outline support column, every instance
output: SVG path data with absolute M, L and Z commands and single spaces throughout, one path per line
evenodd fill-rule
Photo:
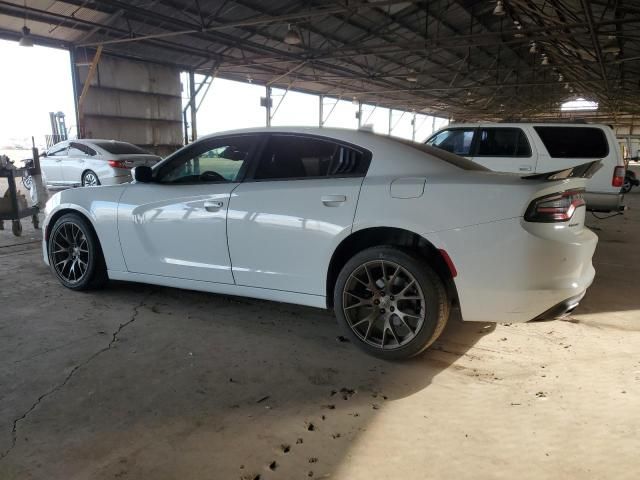
M 358 101 L 358 108 L 357 115 L 358 125 L 358 129 L 361 129 L 362 123 L 362 102 L 360 101 Z
M 272 100 L 271 96 L 272 90 L 270 86 L 267 86 L 266 89 L 265 105 L 266 115 L 266 125 L 267 127 L 271 127 L 271 114 Z
M 389 110 L 388 129 L 388 135 L 391 136 L 392 128 L 392 115 L 393 109 L 390 108 Z
M 194 71 L 189 71 L 189 105 L 191 116 L 191 142 L 195 141 L 197 138 L 197 119 L 196 96 L 195 79 L 195 75 Z
M 77 133 L 77 137 L 80 138 L 79 123 L 80 125 L 79 111 L 79 107 L 78 103 L 79 99 L 80 87 L 79 75 L 77 63 L 77 55 L 75 47 L 69 49 L 70 55 L 70 61 L 71 73 L 73 92 L 75 115 L 75 121 Z
M 324 124 L 324 97 L 323 95 L 319 95 L 319 127 L 323 128 Z
M 416 129 L 416 114 L 417 113 L 413 112 L 413 117 L 411 121 L 412 127 L 412 141 L 414 141 L 415 143 Z

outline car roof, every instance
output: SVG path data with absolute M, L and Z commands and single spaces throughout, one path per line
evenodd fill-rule
M 373 157 L 386 158 L 386 161 L 374 160 L 368 172 L 383 175 L 396 175 L 400 171 L 407 175 L 425 173 L 425 155 L 435 161 L 430 162 L 429 170 L 434 173 L 454 170 L 459 172 L 460 168 L 455 163 L 443 159 L 441 153 L 436 149 L 432 152 L 425 151 L 420 148 L 421 144 L 401 139 L 375 133 L 369 130 L 358 130 L 339 128 L 288 126 L 280 126 L 278 127 L 260 127 L 231 130 L 208 135 L 199 138 L 198 142 L 232 135 L 269 133 L 274 134 L 297 134 L 322 137 L 335 141 L 351 144 L 371 152 Z M 459 158 L 458 160 L 467 162 L 466 159 Z

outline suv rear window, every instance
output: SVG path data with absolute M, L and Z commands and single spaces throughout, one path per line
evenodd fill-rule
M 516 128 L 491 127 L 479 129 L 477 145 L 477 152 L 472 156 L 501 157 L 531 157 L 531 150 L 526 136 L 522 129 Z
M 148 154 L 148 152 L 135 145 L 126 142 L 112 141 L 107 141 L 103 142 L 92 142 L 97 146 L 103 149 L 109 153 L 116 155 L 137 154 Z
M 553 158 L 602 158 L 607 156 L 609 152 L 608 142 L 604 133 L 600 128 L 590 127 L 571 127 L 549 126 L 535 126 L 534 129 L 538 134 L 546 148 L 549 154 Z

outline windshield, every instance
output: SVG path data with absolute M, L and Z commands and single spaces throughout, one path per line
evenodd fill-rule
M 129 143 L 116 141 L 105 141 L 101 142 L 92 142 L 97 146 L 103 149 L 109 153 L 116 155 L 131 154 L 149 154 L 148 152 L 135 145 Z
M 422 152 L 435 157 L 458 168 L 465 170 L 480 171 L 489 171 L 489 169 L 472 161 L 465 158 L 432 146 L 413 142 L 411 141 L 397 138 L 393 138 L 393 140 L 416 149 Z

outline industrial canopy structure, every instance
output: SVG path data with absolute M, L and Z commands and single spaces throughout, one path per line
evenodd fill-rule
M 591 115 L 613 123 L 630 123 L 640 111 L 640 4 L 631 0 L 439 0 L 417 1 L 379 0 L 332 0 L 326 1 L 260 0 L 95 0 L 0 0 L 0 36 L 18 41 L 26 34 L 36 43 L 69 47 L 77 58 L 90 58 L 100 44 L 106 54 L 160 63 L 198 73 L 370 103 L 386 107 L 449 116 L 457 120 L 523 118 L 556 115 L 562 102 L 580 97 L 598 102 L 599 110 Z

